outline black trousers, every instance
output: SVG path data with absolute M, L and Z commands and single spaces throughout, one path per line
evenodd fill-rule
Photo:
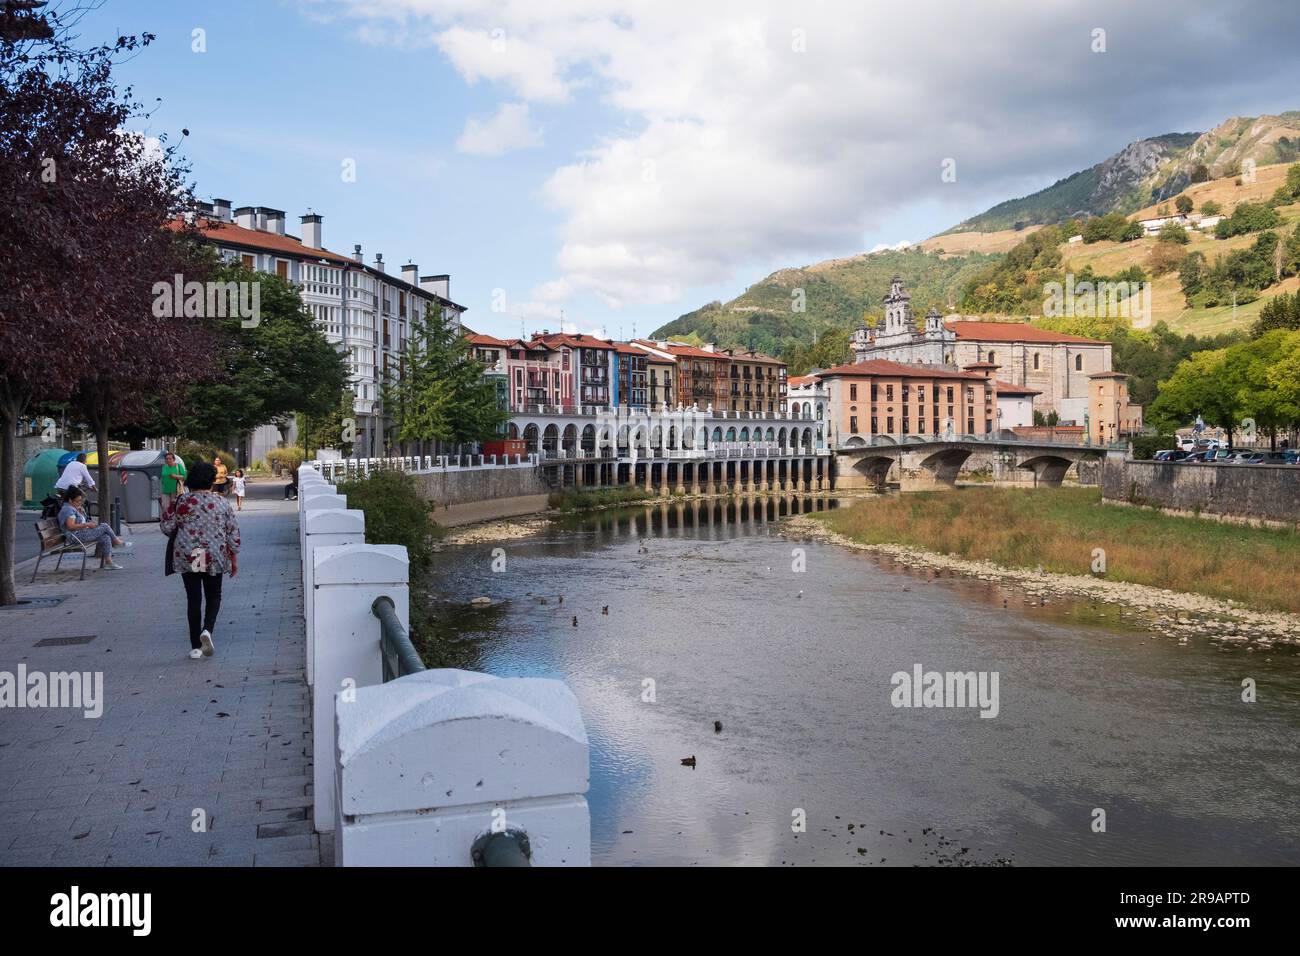
M 214 629 L 221 602 L 223 575 L 197 572 L 183 572 L 182 576 L 187 598 L 187 611 L 190 637 L 192 648 L 197 649 L 201 647 L 200 632 L 205 629 L 211 633 Z

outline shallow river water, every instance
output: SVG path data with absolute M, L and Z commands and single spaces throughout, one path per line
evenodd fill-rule
M 593 862 L 599 865 L 1236 864 L 1300 862 L 1300 657 L 1286 650 L 1258 653 L 1221 650 L 1196 636 L 1186 647 L 1121 625 L 1115 609 L 1062 600 L 1029 607 L 1021 594 L 992 584 L 897 567 L 883 558 L 780 536 L 780 517 L 792 510 L 822 510 L 834 502 L 807 498 L 750 505 L 713 501 L 608 511 L 565 520 L 535 538 L 447 549 L 437 556 L 431 586 L 436 596 L 462 602 L 483 594 L 508 602 L 497 610 L 441 617 L 457 665 L 505 676 L 549 676 L 567 681 L 580 703 L 590 742 Z M 998 672 L 998 714 L 984 719 L 977 708 L 893 707 L 891 676 L 922 670 Z M 506 549 L 505 571 L 491 572 L 493 547 Z M 1257 684 L 1257 702 L 1241 701 L 1245 677 Z M 801 810 L 807 829 L 794 831 Z

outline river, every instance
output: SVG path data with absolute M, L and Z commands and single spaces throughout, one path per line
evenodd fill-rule
M 1124 626 L 1114 608 L 1061 600 L 1040 606 L 999 585 L 895 566 L 881 557 L 780 536 L 780 516 L 835 506 L 832 500 L 803 498 L 749 505 L 713 501 L 606 511 L 562 520 L 535 538 L 444 549 L 436 558 L 431 587 L 437 596 L 463 602 L 483 593 L 508 602 L 497 610 L 441 616 L 457 665 L 503 676 L 544 676 L 564 679 L 579 699 L 590 742 L 593 863 L 600 865 L 965 865 L 1300 864 L 1300 656 L 1285 648 L 1263 653 L 1223 650 L 1196 636 L 1186 646 Z M 985 719 L 976 708 L 893 707 L 892 674 L 927 670 L 998 673 L 998 713 Z M 491 572 L 493 547 L 506 550 L 505 571 Z M 1244 678 L 1256 681 L 1258 701 L 1242 702 Z

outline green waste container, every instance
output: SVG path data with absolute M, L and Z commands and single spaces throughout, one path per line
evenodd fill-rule
M 40 452 L 28 459 L 24 466 L 23 481 L 24 508 L 41 508 L 41 500 L 52 495 L 60 473 L 59 460 L 69 452 L 62 448 L 50 448 Z

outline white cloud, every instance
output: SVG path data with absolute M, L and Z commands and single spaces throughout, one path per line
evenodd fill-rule
M 902 240 L 894 244 L 890 244 L 880 243 L 874 246 L 868 253 L 873 254 L 885 251 L 899 251 L 911 247 L 913 243 L 906 240 Z
M 486 119 L 469 118 L 456 144 L 456 148 L 462 152 L 477 155 L 498 156 L 513 150 L 541 146 L 543 141 L 541 131 L 532 124 L 528 105 L 524 103 L 504 103 L 494 115 Z
M 430 35 L 467 83 L 493 83 L 523 103 L 588 105 L 594 96 L 617 118 L 547 177 L 540 194 L 559 214 L 556 280 L 546 285 L 547 303 L 587 289 L 609 305 L 675 302 L 690 287 L 747 278 L 779 266 L 858 251 L 864 234 L 877 233 L 919 203 L 953 211 L 951 221 L 1102 159 L 1129 141 L 1254 110 L 1263 91 L 1295 87 L 1294 32 L 1268 26 L 1291 21 L 1285 0 L 1263 0 L 1250 18 L 1237 17 L 1207 0 L 1098 1 L 1079 11 L 1061 3 L 1026 5 L 1020 0 L 969 3 L 914 0 L 902 6 L 835 2 L 797 5 L 784 0 L 660 0 L 549 0 L 545 4 L 492 0 L 317 0 L 317 5 L 362 20 L 373 31 L 386 23 L 396 36 Z M 1092 52 L 1092 30 L 1104 24 L 1108 53 Z M 955 162 L 956 182 L 942 179 L 945 159 Z

